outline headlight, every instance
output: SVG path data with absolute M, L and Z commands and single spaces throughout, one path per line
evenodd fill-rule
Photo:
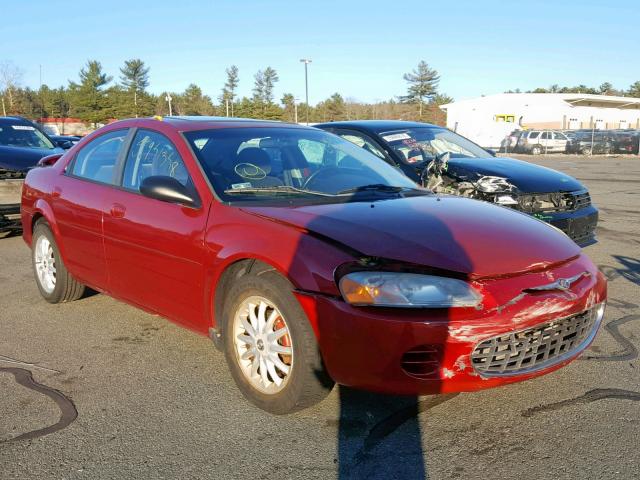
M 484 176 L 476 181 L 475 185 L 478 190 L 487 193 L 505 192 L 509 192 L 515 190 L 515 187 L 507 179 L 503 177 L 489 176 Z
M 481 295 L 466 282 L 461 280 L 436 276 L 408 273 L 361 271 L 348 274 L 341 278 L 339 287 L 345 301 L 351 304 L 359 306 L 371 305 L 376 306 L 425 308 L 476 307 L 481 301 Z

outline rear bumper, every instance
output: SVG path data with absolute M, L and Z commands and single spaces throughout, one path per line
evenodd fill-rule
M 480 343 L 490 338 L 548 324 L 589 310 L 606 299 L 606 280 L 592 265 L 589 273 L 569 295 L 565 292 L 550 292 L 542 294 L 520 296 L 518 302 L 499 300 L 502 306 L 498 308 L 485 307 L 482 311 L 468 312 L 469 318 L 463 318 L 456 309 L 436 311 L 353 307 L 340 299 L 317 295 L 297 293 L 299 300 L 314 327 L 327 370 L 335 381 L 344 385 L 386 393 L 416 395 L 480 390 L 525 380 L 559 369 L 577 357 L 593 340 L 600 322 L 596 323 L 582 342 L 566 354 L 538 369 L 531 369 L 500 376 L 485 375 L 474 367 L 471 355 Z M 539 285 L 546 276 L 541 274 L 527 279 L 503 279 L 495 282 L 494 287 L 501 291 L 510 290 L 508 296 L 522 289 L 527 282 Z M 585 263 L 576 261 L 549 276 L 567 277 L 584 269 Z
M 548 213 L 538 217 L 563 231 L 566 234 L 579 246 L 584 247 L 596 243 L 596 239 L 595 232 L 598 220 L 598 210 L 592 205 L 573 212 Z

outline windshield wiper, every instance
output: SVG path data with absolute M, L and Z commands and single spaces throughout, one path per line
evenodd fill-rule
M 320 196 L 333 197 L 334 195 L 326 193 L 302 189 L 291 186 L 281 185 L 283 186 L 261 187 L 242 188 L 232 189 L 228 189 L 223 192 L 226 194 L 262 194 L 279 193 L 301 195 L 315 195 Z
M 397 193 L 408 190 L 415 190 L 408 187 L 391 186 L 384 184 L 369 184 L 339 191 L 337 195 L 345 194 L 363 192 L 380 192 Z

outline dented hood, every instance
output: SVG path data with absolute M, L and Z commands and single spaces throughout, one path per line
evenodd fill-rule
M 355 202 L 294 207 L 242 207 L 246 212 L 313 232 L 369 256 L 380 257 L 463 273 L 475 277 L 506 275 L 518 273 L 565 261 L 579 254 L 581 250 L 564 234 L 547 224 L 521 213 L 484 202 L 459 197 L 432 195 L 367 202 Z
M 35 167 L 39 160 L 46 156 L 57 153 L 64 153 L 64 150 L 57 148 L 52 149 L 30 148 L 25 148 L 0 145 L 0 168 L 12 171 L 25 172 L 31 168 Z
M 584 186 L 574 178 L 561 172 L 524 161 L 502 157 L 492 157 L 488 158 L 452 158 L 448 163 L 448 172 L 459 179 L 474 181 L 483 176 L 496 176 L 505 178 L 522 192 L 527 193 L 545 193 L 582 190 Z

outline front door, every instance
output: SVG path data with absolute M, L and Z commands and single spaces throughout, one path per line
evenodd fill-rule
M 105 210 L 104 225 L 105 250 L 110 281 L 110 289 L 114 295 L 180 322 L 195 326 L 204 316 L 204 279 L 205 251 L 203 241 L 209 205 L 203 205 L 193 208 L 149 198 L 140 193 L 141 181 L 150 176 L 171 176 L 187 187 L 195 190 L 191 177 L 175 145 L 165 135 L 154 131 L 141 129 L 136 131 L 126 159 L 119 183 L 121 187 L 110 194 Z

